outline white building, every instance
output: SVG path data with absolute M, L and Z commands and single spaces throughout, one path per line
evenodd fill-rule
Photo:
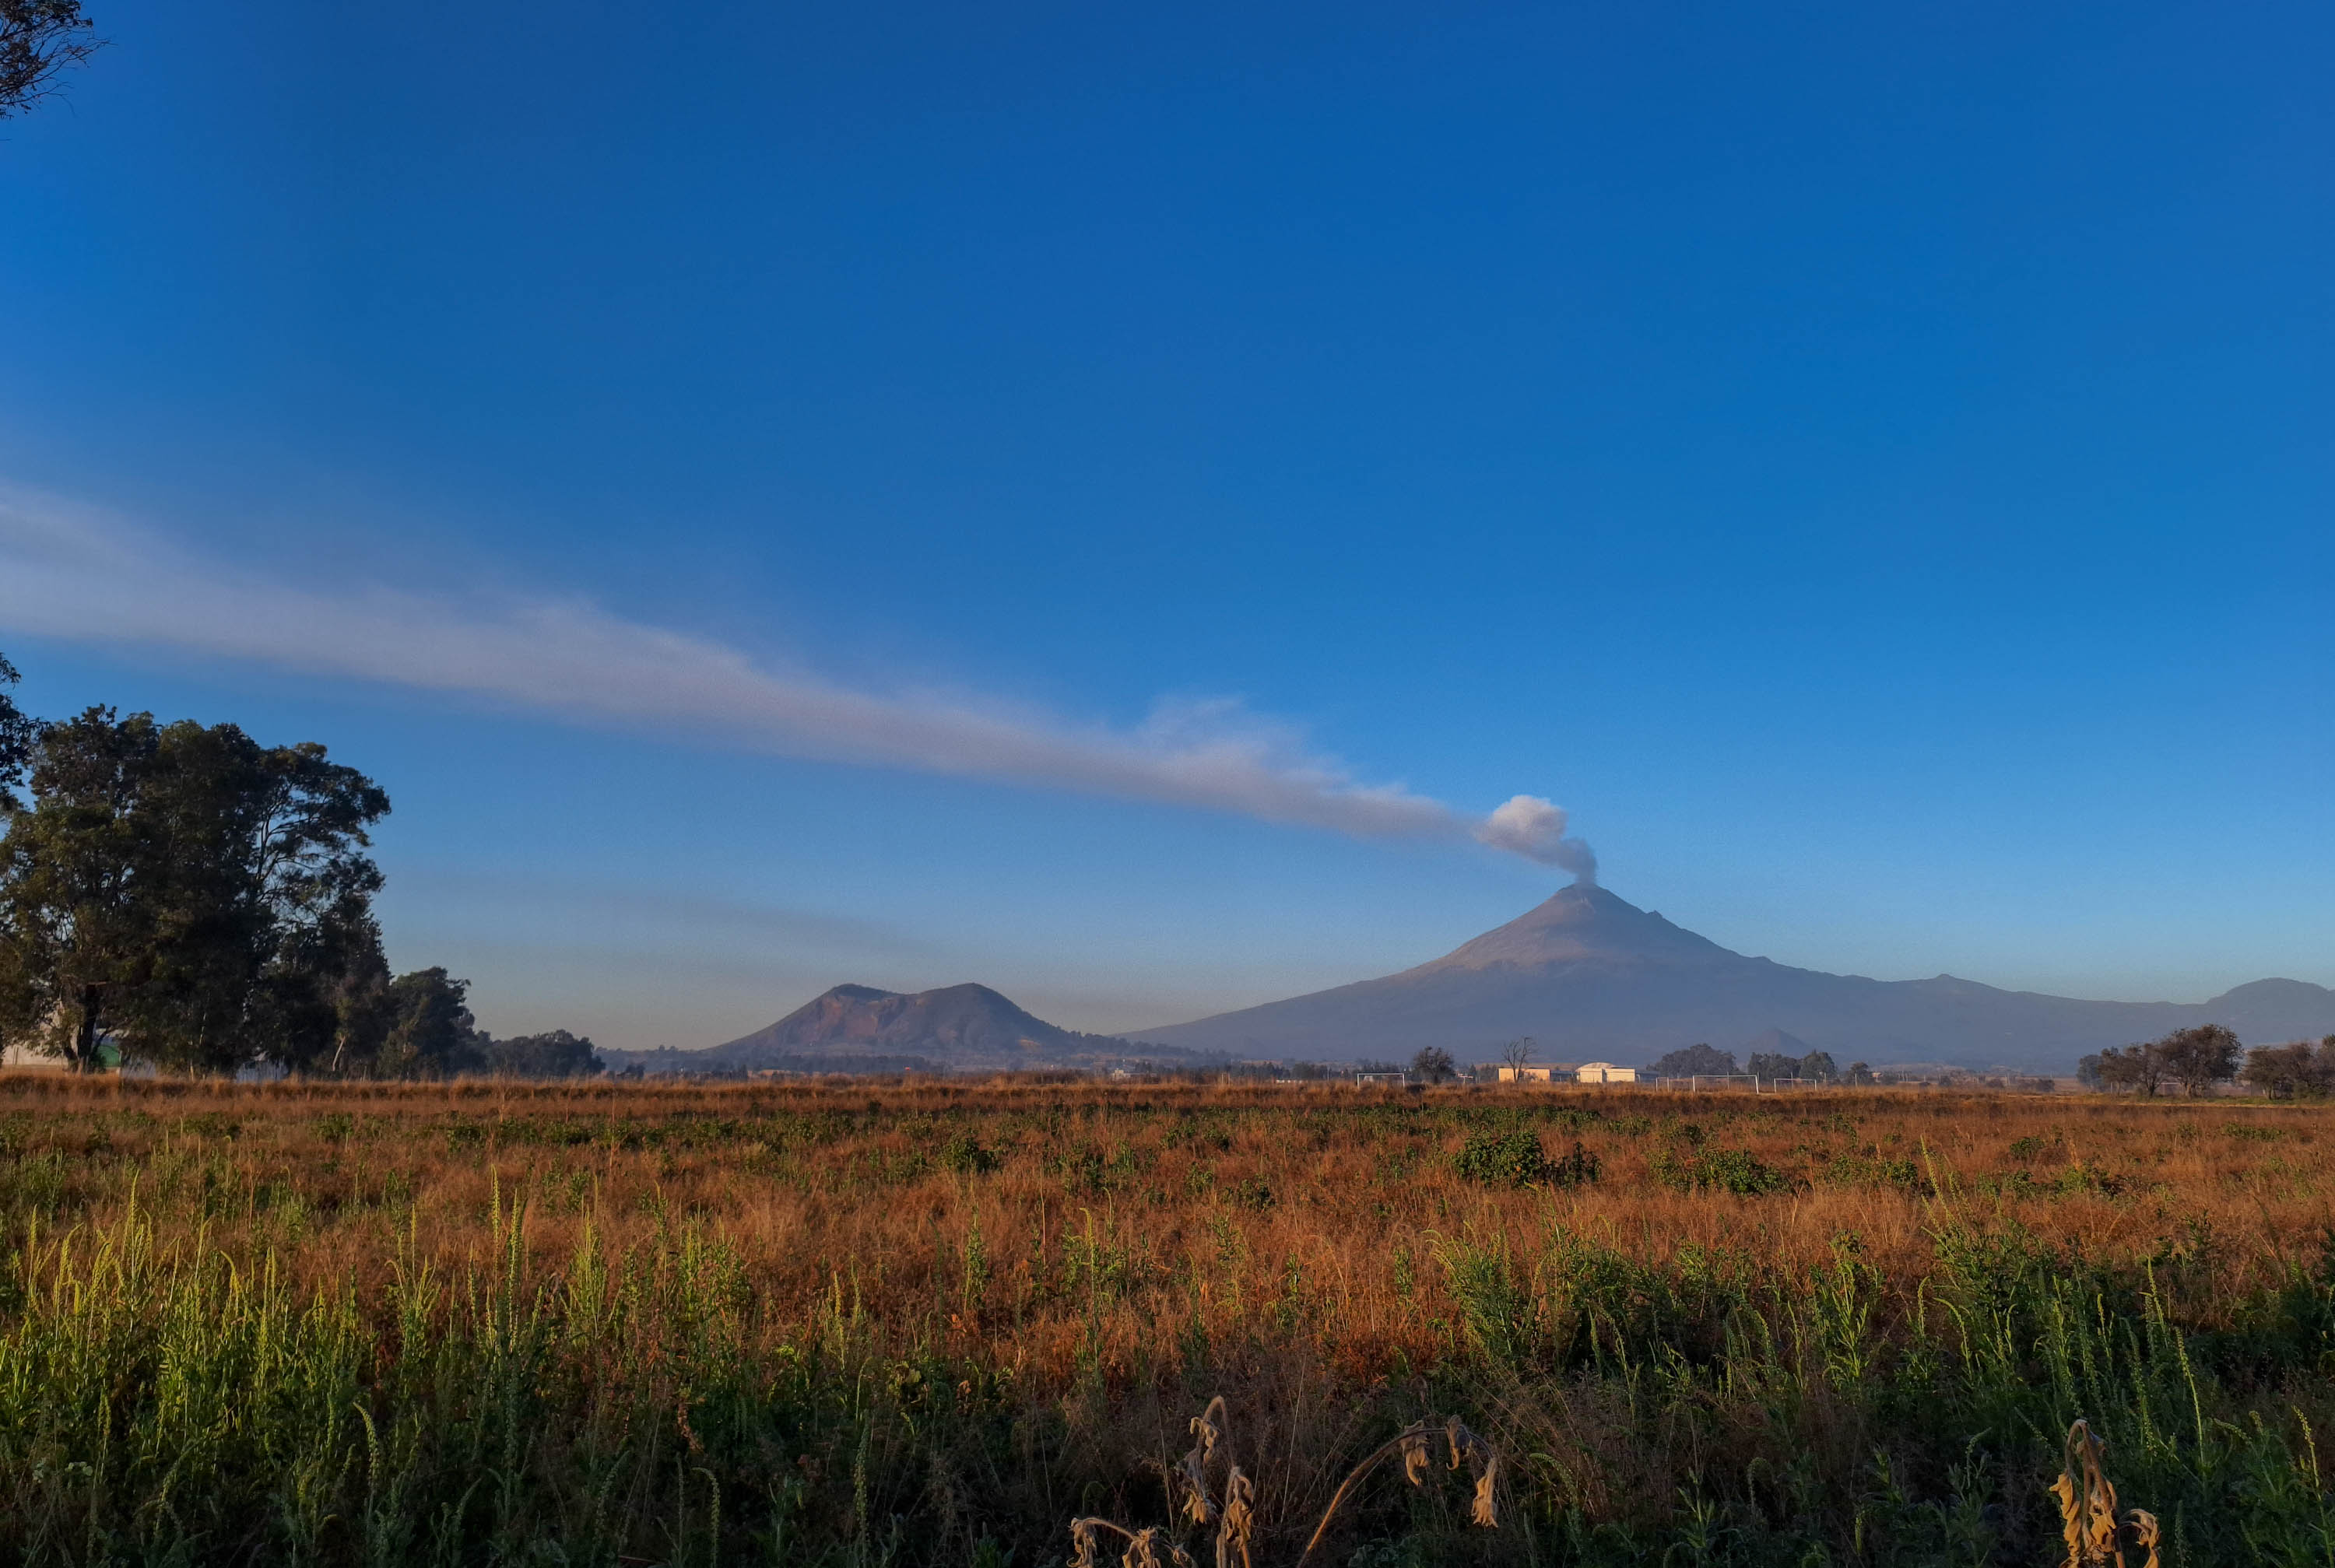
M 1636 1068 L 1600 1061 L 1583 1064 L 1574 1070 L 1575 1081 L 1584 1084 L 1633 1084 L 1639 1081 L 1640 1070 Z

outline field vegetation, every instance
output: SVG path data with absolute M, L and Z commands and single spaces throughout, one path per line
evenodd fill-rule
M 1779 1098 L 1466 1088 L 1409 1095 L 1328 1087 L 813 1081 L 778 1087 L 354 1083 L 258 1086 L 21 1073 L 0 1077 L 0 1559 L 28 1563 L 1046 1564 L 1071 1556 L 1072 1519 L 1101 1518 L 1210 1549 L 1172 1510 L 1191 1418 L 1221 1395 L 1254 1490 L 1254 1562 L 1291 1563 L 1353 1464 L 1429 1416 L 1466 1422 L 1499 1528 L 1467 1484 L 1406 1486 L 1400 1465 L 1357 1486 L 1311 1561 L 1376 1568 L 1411 1563 L 2038 1563 L 2065 1560 L 2051 1485 L 2071 1421 L 2088 1418 L 2121 1497 L 2156 1515 L 2171 1563 L 2335 1562 L 2335 1523 L 2317 1445 L 2335 1411 L 2329 1111 L 2308 1105 L 1849 1089 Z

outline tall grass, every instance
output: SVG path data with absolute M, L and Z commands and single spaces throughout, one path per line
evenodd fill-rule
M 2055 1562 L 2062 1434 L 2086 1418 L 2123 1499 L 2156 1515 L 2169 1563 L 2335 1563 L 2335 1524 L 2316 1450 L 2335 1400 L 2335 1302 L 2322 1111 L 1880 1092 L 1784 1102 L 1505 1093 L 1375 1099 L 1327 1091 L 947 1084 L 735 1089 L 283 1088 L 74 1083 L 0 1077 L 0 1559 L 34 1563 L 1050 1563 L 1068 1556 L 1074 1516 L 1177 1528 L 1166 1477 L 1206 1395 L 1225 1392 L 1255 1458 L 1256 1562 L 1293 1562 L 1352 1464 L 1429 1413 L 1458 1413 L 1501 1454 L 1501 1530 L 1468 1530 L 1466 1504 L 1433 1488 L 1356 1494 L 1315 1562 L 1907 1563 Z

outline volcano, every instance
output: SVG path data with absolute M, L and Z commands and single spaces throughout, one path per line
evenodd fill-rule
M 2291 980 L 2260 980 L 2200 1003 L 2088 1001 L 2002 990 L 1945 974 L 1924 980 L 1881 981 L 1802 969 L 1735 953 L 1595 886 L 1576 885 L 1441 957 L 1399 973 L 1133 1035 L 1148 1042 L 1246 1056 L 1332 1060 L 1405 1056 L 1427 1045 L 1448 1049 L 1464 1060 L 1489 1060 L 1504 1040 L 1530 1035 L 1549 1059 L 1645 1060 L 1691 1042 L 1739 1050 L 1772 1031 L 1832 1053 L 1838 1061 L 1925 1061 L 2064 1072 L 2083 1054 L 2204 1022 L 2224 1023 L 2252 1045 L 2335 1033 L 2335 990 Z

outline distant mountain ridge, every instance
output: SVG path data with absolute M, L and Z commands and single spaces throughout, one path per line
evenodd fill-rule
M 637 1065 L 649 1072 L 770 1070 L 953 1071 L 1109 1065 L 1138 1055 L 1180 1061 L 1191 1054 L 1182 1050 L 1138 1047 L 1122 1039 L 1071 1031 L 1039 1019 L 986 985 L 964 983 L 914 993 L 898 993 L 855 983 L 836 986 L 763 1029 L 714 1047 L 692 1051 L 605 1052 L 617 1067 Z
M 1452 1050 L 1465 1060 L 1489 1058 L 1503 1040 L 1529 1034 L 1550 1059 L 1644 1060 L 1698 1040 L 1737 1050 L 1765 1031 L 1779 1031 L 1847 1060 L 1932 1060 L 1971 1066 L 2067 1070 L 2081 1054 L 2207 1021 L 2226 1024 L 2251 1045 L 2335 1033 L 2335 990 L 2284 978 L 2251 982 L 2203 1003 L 2100 1002 L 2010 992 L 1943 974 L 1926 980 L 1887 982 L 1800 969 L 1737 953 L 1595 886 L 1575 886 L 1438 959 L 1389 976 L 1172 1026 L 1134 1031 L 1143 1040 L 1254 1057 L 1401 1057 L 1429 1044 Z

